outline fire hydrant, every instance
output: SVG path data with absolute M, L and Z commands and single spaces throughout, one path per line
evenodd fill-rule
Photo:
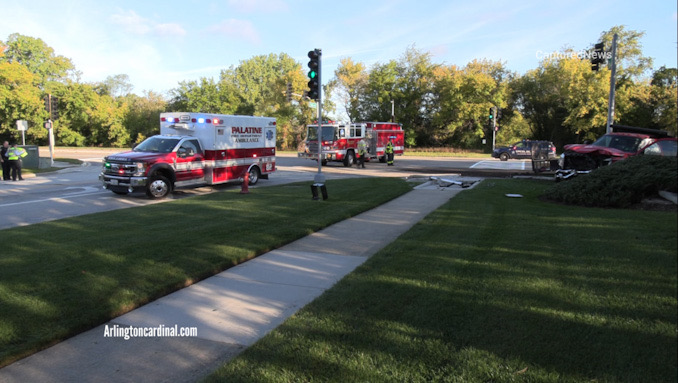
M 246 171 L 244 175 L 240 194 L 248 194 L 249 192 L 249 171 Z

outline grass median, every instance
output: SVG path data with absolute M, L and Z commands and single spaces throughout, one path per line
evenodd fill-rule
M 246 351 L 211 375 L 206 381 L 253 382 L 329 381 L 476 382 L 617 382 L 621 381 L 676 382 L 677 270 L 676 213 L 575 207 L 542 202 L 538 197 L 551 183 L 527 180 L 486 180 L 482 184 L 455 197 Z M 506 193 L 523 194 L 523 198 L 505 198 Z
M 0 231 L 0 366 L 82 331 L 93 327 L 145 303 L 263 253 L 388 201 L 410 190 L 406 182 L 399 179 L 361 178 L 326 182 L 330 198 L 326 201 L 311 201 L 310 182 L 254 189 L 247 195 L 242 195 L 236 190 L 183 199 L 171 202 L 77 217 Z

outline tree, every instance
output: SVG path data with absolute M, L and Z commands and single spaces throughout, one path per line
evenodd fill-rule
M 360 63 L 356 63 L 350 58 L 345 58 L 340 60 L 340 65 L 334 72 L 335 78 L 328 83 L 336 89 L 337 95 L 343 105 L 342 105 L 348 116 L 350 121 L 355 121 L 359 119 L 360 113 L 360 96 L 364 93 L 368 77 L 364 64 Z
M 159 121 L 159 115 L 167 110 L 167 102 L 162 96 L 152 92 L 145 92 L 143 97 L 132 94 L 126 96 L 126 101 L 129 106 L 128 112 L 124 115 L 124 125 L 129 132 L 131 140 L 131 144 L 139 143 L 148 137 L 158 133 Z
M 70 59 L 63 56 L 58 56 L 54 54 L 54 50 L 46 44 L 43 40 L 14 33 L 9 36 L 7 42 L 3 44 L 7 47 L 3 56 L 0 57 L 0 62 L 18 63 L 24 66 L 32 73 L 36 76 L 36 85 L 41 88 L 44 88 L 46 82 L 53 81 L 63 81 L 74 67 Z
M 8 140 L 13 140 L 17 137 L 15 121 L 21 119 L 29 121 L 29 134 L 36 131 L 35 127 L 41 130 L 41 125 L 42 118 L 46 116 L 44 109 L 44 105 L 40 96 L 40 90 L 33 85 L 35 81 L 35 75 L 28 70 L 25 66 L 15 62 L 0 62 L 0 138 Z
M 632 30 L 626 30 L 624 25 L 612 27 L 610 30 L 601 33 L 600 41 L 604 43 L 606 52 L 611 52 L 613 36 L 616 32 L 618 36 L 616 54 L 617 86 L 622 86 L 628 81 L 633 81 L 643 76 L 646 72 L 652 68 L 652 59 L 642 55 L 642 45 L 640 41 L 646 33 Z
M 460 69 L 455 66 L 439 68 L 435 73 L 435 101 L 433 109 L 434 120 L 432 134 L 435 144 L 468 148 L 481 147 L 483 137 L 491 138 L 492 132 L 488 124 L 489 111 L 491 107 L 503 108 L 507 107 L 509 73 L 504 67 L 502 63 L 483 60 L 474 60 L 465 67 Z
M 663 67 L 654 72 L 651 81 L 639 81 L 632 86 L 622 88 L 620 96 L 622 102 L 618 112 L 620 116 L 617 120 L 618 124 L 665 130 L 676 135 L 678 117 L 676 112 L 678 88 L 676 76 L 677 69 Z
M 355 64 L 350 59 L 342 60 L 342 66 L 336 71 L 341 75 L 331 84 L 344 94 L 344 101 L 348 104 L 347 112 L 352 120 L 365 121 L 389 121 L 391 116 L 392 101 L 394 106 L 396 121 L 402 123 L 406 134 L 406 144 L 410 146 L 420 144 L 421 139 L 426 140 L 429 135 L 430 123 L 430 117 L 427 111 L 431 108 L 432 98 L 432 83 L 431 79 L 435 65 L 430 62 L 430 53 L 417 51 L 414 47 L 409 47 L 398 61 L 392 60 L 384 64 L 376 64 L 367 72 L 362 64 Z
M 532 138 L 552 141 L 558 146 L 568 143 L 596 138 L 604 133 L 607 116 L 607 105 L 609 77 L 610 73 L 607 68 L 597 72 L 591 72 L 589 61 L 579 58 L 573 49 L 564 49 L 559 56 L 545 58 L 537 69 L 530 71 L 516 81 L 514 97 L 520 111 L 531 126 Z
M 217 84 L 214 79 L 208 78 L 202 78 L 198 81 L 185 81 L 180 83 L 178 88 L 171 90 L 173 97 L 171 103 L 170 110 L 175 111 L 186 111 L 208 113 L 218 113 L 231 114 L 237 110 L 242 101 L 241 99 L 236 97 L 232 98 L 226 97 L 227 102 L 224 102 L 224 93 L 228 92 L 227 87 L 222 84 Z
M 678 68 L 666 68 L 663 66 L 654 73 L 651 83 L 651 97 L 653 109 L 653 121 L 656 125 L 658 129 L 666 130 L 673 133 L 674 137 L 678 135 Z
M 106 94 L 110 96 L 115 98 L 123 96 L 129 95 L 134 87 L 130 82 L 129 76 L 125 74 L 120 74 L 113 76 L 108 76 L 101 84 L 101 90 L 100 94 Z

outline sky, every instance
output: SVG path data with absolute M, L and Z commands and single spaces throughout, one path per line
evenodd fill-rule
M 521 1 L 393 0 L 344 0 L 340 1 L 298 0 L 135 0 L 100 1 L 88 0 L 43 1 L 39 0 L 0 0 L 0 40 L 5 41 L 13 33 L 39 38 L 55 50 L 55 54 L 70 58 L 81 75 L 82 82 L 98 82 L 119 74 L 128 74 L 134 92 L 140 95 L 147 91 L 165 94 L 183 81 L 197 80 L 203 77 L 218 79 L 220 71 L 259 55 L 286 53 L 306 68 L 308 50 L 322 48 L 322 81 L 325 85 L 333 76 L 342 58 L 350 58 L 369 67 L 401 58 L 409 46 L 430 54 L 433 63 L 463 66 L 474 59 L 488 59 L 503 62 L 509 70 L 522 74 L 537 67 L 543 55 L 569 47 L 577 50 L 590 48 L 604 32 L 616 25 L 625 25 L 627 29 L 646 32 L 642 42 L 644 55 L 654 58 L 654 68 L 678 66 L 677 8 L 675 0 L 572 0 L 554 1 L 532 0 Z

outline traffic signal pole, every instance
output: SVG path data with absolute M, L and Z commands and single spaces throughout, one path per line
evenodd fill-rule
M 56 119 L 57 115 L 55 112 L 57 107 L 56 104 L 57 99 L 48 94 L 45 98 L 45 109 L 48 114 L 48 118 L 44 126 L 48 131 L 49 142 L 50 158 L 50 166 L 53 167 L 54 165 L 54 142 L 53 123 L 52 118 Z
M 606 133 L 611 133 L 611 127 L 614 121 L 615 95 L 616 79 L 616 51 L 618 34 L 617 36 L 616 32 L 613 36 L 612 45 L 611 69 L 610 86 L 608 107 L 608 111 Z
M 317 114 L 317 119 L 318 123 L 317 127 L 318 149 L 318 171 L 314 178 L 315 183 L 325 185 L 325 176 L 322 172 L 322 101 L 321 92 L 322 88 L 321 83 L 321 54 L 318 57 L 318 68 L 317 73 L 318 85 Z
M 489 124 L 492 131 L 492 150 L 493 152 L 495 148 L 496 138 L 496 125 L 497 107 L 494 106 L 490 108 L 489 115 Z
M 318 190 L 322 191 L 323 200 L 327 199 L 327 192 L 325 184 L 325 176 L 322 172 L 322 156 L 323 152 L 322 141 L 322 97 L 321 68 L 321 59 L 322 53 L 321 49 L 315 49 L 308 52 L 309 61 L 308 65 L 310 69 L 308 76 L 310 80 L 308 83 L 309 88 L 308 97 L 317 102 L 317 147 L 318 155 L 317 159 L 318 171 L 314 178 L 314 184 L 311 185 L 314 200 L 318 200 Z

